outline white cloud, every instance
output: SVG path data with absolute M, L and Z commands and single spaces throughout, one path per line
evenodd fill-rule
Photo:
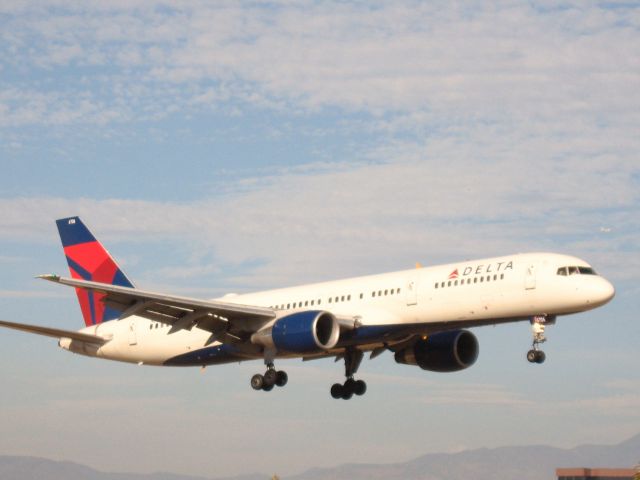
M 556 250 L 588 256 L 600 270 L 614 272 L 620 278 L 634 278 L 639 264 L 633 249 L 623 247 L 638 241 L 639 225 L 633 207 L 638 202 L 638 190 L 631 176 L 632 166 L 596 158 L 579 166 L 578 158 L 558 163 L 546 160 L 526 165 L 511 162 L 507 153 L 486 161 L 490 151 L 481 147 L 472 162 L 466 149 L 442 161 L 440 154 L 448 147 L 446 141 L 432 141 L 429 145 L 393 146 L 374 152 L 375 158 L 393 157 L 394 162 L 353 165 L 325 164 L 302 166 L 244 178 L 232 188 L 211 188 L 223 192 L 192 202 L 165 202 L 116 199 L 100 200 L 77 198 L 29 198 L 0 200 L 0 236 L 49 242 L 56 237 L 51 220 L 77 213 L 107 242 L 120 239 L 149 242 L 179 241 L 191 252 L 190 265 L 164 265 L 147 272 L 150 278 L 180 279 L 219 274 L 222 264 L 252 264 L 246 274 L 229 280 L 235 286 L 259 281 L 263 287 L 374 271 L 370 264 L 375 259 L 377 269 L 395 269 L 421 261 L 426 264 L 447 260 L 531 250 Z M 604 223 L 622 227 L 603 236 L 599 229 Z M 609 208 L 601 208 L 605 198 Z
M 423 398 L 423 402 L 430 405 L 462 405 L 480 407 L 490 405 L 503 407 L 530 408 L 535 402 L 526 398 L 523 393 L 514 392 L 509 390 L 503 386 L 483 383 L 483 384 L 448 385 L 444 386 L 440 385 L 435 391 L 429 393 L 429 395 Z
M 98 56 L 102 65 L 127 67 L 110 73 L 112 82 L 133 85 L 142 82 L 157 88 L 167 81 L 207 92 L 207 82 L 222 82 L 242 101 L 268 105 L 283 99 L 290 108 L 316 109 L 331 106 L 374 113 L 427 111 L 446 120 L 508 117 L 514 120 L 561 123 L 560 119 L 614 110 L 611 121 L 637 119 L 638 90 L 638 65 L 633 30 L 624 21 L 637 10 L 632 7 L 610 10 L 591 5 L 549 12 L 506 2 L 491 7 L 449 6 L 415 3 L 363 5 L 322 3 L 252 5 L 183 3 L 164 14 L 153 1 L 108 7 L 95 3 L 81 8 L 65 3 L 62 14 L 34 4 L 19 13 L 9 22 L 6 37 L 11 37 L 20 57 L 8 61 L 30 66 L 47 65 L 94 64 Z M 184 109 L 185 93 L 176 98 Z M 151 103 L 162 96 L 158 95 L 144 100 Z

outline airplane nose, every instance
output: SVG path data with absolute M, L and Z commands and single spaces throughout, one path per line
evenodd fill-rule
M 607 286 L 606 289 L 605 297 L 607 302 L 611 300 L 615 295 L 615 289 L 613 285 L 608 281 L 606 281 Z
M 615 295 L 615 288 L 607 279 L 601 278 L 596 293 L 595 291 L 594 299 L 593 303 L 597 305 L 603 305 L 609 302 Z

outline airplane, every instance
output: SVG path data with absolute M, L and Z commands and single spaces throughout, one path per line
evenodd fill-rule
M 475 364 L 479 351 L 478 340 L 468 328 L 522 321 L 531 322 L 533 339 L 526 357 L 529 362 L 540 364 L 546 359 L 539 345 L 545 341 L 545 327 L 555 323 L 557 317 L 587 311 L 604 305 L 614 297 L 615 288 L 586 262 L 576 257 L 554 253 L 526 253 L 427 267 L 417 265 L 415 269 L 205 300 L 138 289 L 78 216 L 56 220 L 57 226 L 71 276 L 39 275 L 42 279 L 75 288 L 86 327 L 78 331 L 0 321 L 0 326 L 57 338 L 62 349 L 81 355 L 144 365 L 169 366 L 204 366 L 259 359 L 264 361 L 266 372 L 254 374 L 249 383 L 254 390 L 269 391 L 288 382 L 287 372 L 275 368 L 276 359 L 299 358 L 306 360 L 331 357 L 344 361 L 346 381 L 331 385 L 330 392 L 333 398 L 346 400 L 366 392 L 366 382 L 354 378 L 366 352 L 373 358 L 388 350 L 393 352 L 396 362 L 435 372 L 452 372 L 465 369 Z

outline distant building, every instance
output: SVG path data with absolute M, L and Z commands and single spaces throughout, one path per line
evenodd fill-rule
M 633 480 L 637 478 L 635 469 L 619 469 L 597 468 L 560 468 L 556 470 L 557 479 L 560 480 Z

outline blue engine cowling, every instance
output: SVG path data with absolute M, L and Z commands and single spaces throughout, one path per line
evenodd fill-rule
M 474 364 L 478 356 L 479 348 L 477 339 L 471 332 L 464 330 L 458 330 L 435 334 L 418 340 L 412 345 L 395 353 L 396 362 L 409 365 L 416 365 L 425 370 L 440 372 L 451 372 L 465 369 Z
M 338 321 L 331 313 L 324 311 L 303 311 L 288 315 L 277 320 L 270 329 L 270 339 L 275 347 L 281 351 L 303 353 L 331 349 L 337 344 L 340 333 Z

